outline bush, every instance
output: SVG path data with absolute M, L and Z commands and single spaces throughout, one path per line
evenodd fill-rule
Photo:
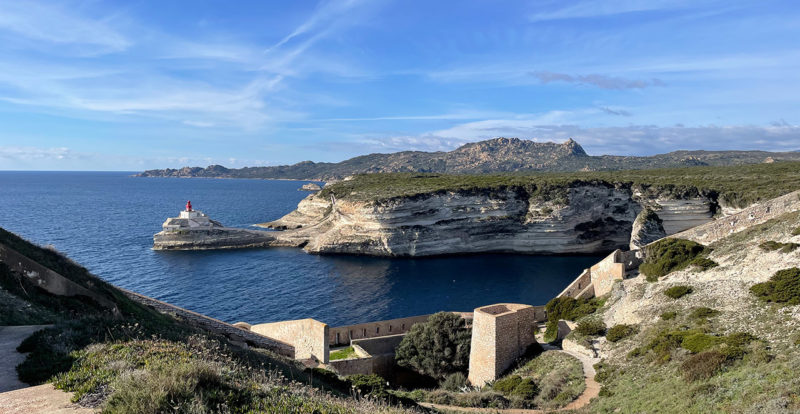
M 596 319 L 586 319 L 579 322 L 575 329 L 576 332 L 582 335 L 591 336 L 602 335 L 605 333 L 606 327 L 602 320 Z
M 510 394 L 522 381 L 522 378 L 518 375 L 511 375 L 506 377 L 496 380 L 492 386 L 493 389 L 506 395 Z
M 691 265 L 701 271 L 704 271 L 718 266 L 718 263 L 712 260 L 705 257 L 698 257 L 691 261 Z
M 539 392 L 538 386 L 535 383 L 531 378 L 525 378 L 511 391 L 510 395 L 511 397 L 525 400 L 529 400 L 535 398 Z
M 698 307 L 693 309 L 689 316 L 693 319 L 699 319 L 703 320 L 717 315 L 721 312 L 707 307 Z
M 673 299 L 677 299 L 688 294 L 693 293 L 693 289 L 691 286 L 681 285 L 677 285 L 679 286 L 674 286 L 667 289 L 664 292 L 665 295 Z
M 587 315 L 592 314 L 604 304 L 603 299 L 593 298 L 588 300 L 584 299 L 576 299 L 569 297 L 557 297 L 550 300 L 546 305 L 546 310 L 548 317 L 548 321 L 569 320 L 573 321 Z
M 688 381 L 694 381 L 711 378 L 714 375 L 723 367 L 727 359 L 724 355 L 716 351 L 706 351 L 690 356 L 681 366 L 684 378 Z
M 699 332 L 694 332 L 684 336 L 681 343 L 681 347 L 688 350 L 693 353 L 698 353 L 709 349 L 724 342 L 724 338 L 714 336 Z
M 558 321 L 557 320 L 553 321 L 548 321 L 546 325 L 546 329 L 543 337 L 544 341 L 550 343 L 556 341 L 558 337 Z
M 375 374 L 358 374 L 347 377 L 347 378 L 351 383 L 354 389 L 358 391 L 360 395 L 378 398 L 384 398 L 388 395 L 386 391 L 386 380 Z
M 758 246 L 765 251 L 776 251 L 780 250 L 780 252 L 785 253 L 789 253 L 797 249 L 800 245 L 796 243 L 782 243 L 774 241 L 765 241 Z
M 795 305 L 800 304 L 800 268 L 794 268 L 784 269 L 777 272 L 771 277 L 769 281 L 757 284 L 751 287 L 750 291 L 760 299 L 766 302 L 772 302 L 789 305 Z
M 617 342 L 623 339 L 633 335 L 638 332 L 638 327 L 634 325 L 618 324 L 608 329 L 606 333 L 606 337 L 608 341 L 613 342 Z
M 448 312 L 440 312 L 431 316 L 426 322 L 415 324 L 397 347 L 396 356 L 397 363 L 401 366 L 407 367 L 422 374 L 442 379 L 448 375 L 457 372 L 466 372 L 468 368 L 471 336 L 471 329 L 467 328 L 465 320 L 456 314 Z
M 672 320 L 676 318 L 678 314 L 676 311 L 666 311 L 661 314 L 660 317 L 663 320 Z
M 800 226 L 797 227 L 791 231 L 791 235 L 793 236 L 797 236 L 800 235 Z
M 464 373 L 460 372 L 456 372 L 447 376 L 443 382 L 442 380 L 441 387 L 446 390 L 457 392 L 467 386 L 467 377 Z
M 656 278 L 664 276 L 675 270 L 680 270 L 687 267 L 694 259 L 703 254 L 707 254 L 709 251 L 706 247 L 698 243 L 687 240 L 670 238 L 666 238 L 651 245 L 646 248 L 646 257 L 644 262 L 640 266 L 640 271 L 647 276 Z

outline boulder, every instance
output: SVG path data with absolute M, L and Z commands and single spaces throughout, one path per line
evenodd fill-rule
M 651 208 L 644 208 L 638 215 L 634 221 L 632 228 L 631 237 L 629 246 L 631 250 L 635 250 L 655 241 L 667 236 L 661 219 Z

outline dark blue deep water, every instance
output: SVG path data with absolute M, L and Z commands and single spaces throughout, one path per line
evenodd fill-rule
M 213 251 L 153 252 L 152 237 L 167 217 L 176 216 L 189 198 L 195 207 L 226 225 L 246 227 L 254 223 L 275 220 L 293 209 L 309 193 L 297 191 L 302 182 L 282 181 L 155 178 L 133 178 L 130 173 L 108 172 L 0 172 L 0 226 L 41 245 L 52 245 L 111 283 L 229 322 L 244 321 L 255 323 L 311 317 L 334 326 L 429 313 L 441 310 L 468 311 L 480 305 L 502 302 L 542 304 L 565 287 L 581 270 L 597 261 L 597 256 L 567 256 L 480 255 L 413 259 L 391 259 L 348 256 L 319 256 L 288 248 Z

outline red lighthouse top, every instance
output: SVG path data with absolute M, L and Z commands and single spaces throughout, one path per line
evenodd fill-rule
M 191 201 L 187 201 L 186 206 L 186 211 L 192 212 L 192 208 Z

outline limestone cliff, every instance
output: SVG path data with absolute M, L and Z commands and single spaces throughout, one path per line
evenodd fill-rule
M 541 253 L 547 254 L 604 252 L 628 246 L 635 219 L 645 206 L 657 211 L 668 235 L 712 220 L 714 201 L 702 196 L 680 199 L 660 196 L 651 192 L 634 191 L 629 186 L 600 183 L 584 184 L 565 187 L 562 194 L 555 197 L 531 192 L 524 187 L 509 187 L 497 189 L 475 189 L 468 191 L 446 191 L 373 201 L 346 198 L 338 200 L 322 193 L 313 194 L 303 200 L 295 211 L 275 221 L 260 226 L 284 231 L 274 233 L 277 241 L 284 245 L 295 245 L 315 253 L 343 253 L 388 256 L 419 256 L 484 252 Z
M 639 214 L 634 222 L 632 230 L 629 248 L 632 250 L 640 248 L 650 243 L 660 239 L 667 235 L 663 225 L 663 221 L 651 208 L 644 208 Z

